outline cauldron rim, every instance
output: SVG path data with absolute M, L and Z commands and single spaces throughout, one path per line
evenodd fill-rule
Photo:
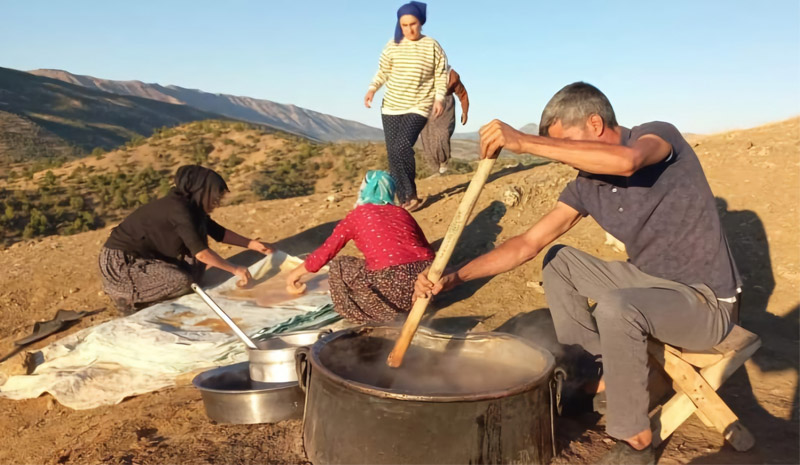
M 395 330 L 399 333 L 400 327 L 387 325 L 381 326 L 364 325 L 345 329 L 324 336 L 311 346 L 309 353 L 309 359 L 312 366 L 312 371 L 320 371 L 330 381 L 349 389 L 375 397 L 405 401 L 430 402 L 467 402 L 492 400 L 516 395 L 533 389 L 539 386 L 551 376 L 555 366 L 554 356 L 546 349 L 515 335 L 501 332 L 480 332 L 457 335 L 437 332 L 425 327 L 420 327 L 417 332 L 427 337 L 448 339 L 475 340 L 490 338 L 500 338 L 512 340 L 525 345 L 541 354 L 546 363 L 540 373 L 527 382 L 510 388 L 482 392 L 471 394 L 438 394 L 428 395 L 399 393 L 344 378 L 326 367 L 320 360 L 320 353 L 326 344 L 336 339 L 352 333 L 365 333 L 377 330 Z

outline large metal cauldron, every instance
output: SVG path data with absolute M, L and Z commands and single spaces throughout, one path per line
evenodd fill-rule
M 452 336 L 421 329 L 414 338 L 401 368 L 391 369 L 384 363 L 400 330 L 394 327 L 358 327 L 337 332 L 320 339 L 312 347 L 298 350 L 297 363 L 301 388 L 306 390 L 303 439 L 308 459 L 316 465 L 329 464 L 458 463 L 462 464 L 493 463 L 546 464 L 553 457 L 551 397 L 548 384 L 555 364 L 549 352 L 514 336 L 500 333 L 488 333 Z

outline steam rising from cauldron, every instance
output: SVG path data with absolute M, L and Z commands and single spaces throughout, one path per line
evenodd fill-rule
M 487 347 L 486 353 L 476 349 L 476 343 L 468 343 L 456 338 L 443 347 L 425 347 L 412 342 L 400 368 L 391 368 L 385 363 L 394 343 L 393 339 L 356 333 L 333 340 L 320 353 L 320 359 L 323 365 L 342 378 L 372 387 L 397 393 L 416 395 L 461 395 L 485 393 L 514 388 L 539 376 L 544 368 L 544 360 L 534 359 L 521 360 L 518 353 L 513 352 L 513 345 Z

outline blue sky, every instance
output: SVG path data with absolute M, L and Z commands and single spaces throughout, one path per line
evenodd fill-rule
M 453 67 L 461 74 L 471 96 L 470 123 L 457 131 L 472 131 L 495 117 L 517 126 L 538 121 L 543 107 L 559 87 L 580 79 L 594 84 L 609 96 L 621 124 L 632 125 L 653 119 L 674 122 L 682 131 L 704 133 L 752 126 L 800 114 L 800 2 L 796 0 L 735 1 L 707 0 L 658 2 L 628 1 L 508 1 L 478 2 L 441 0 L 428 2 L 428 21 L 423 32 L 441 42 Z M 225 1 L 62 2 L 30 0 L 14 2 L 0 1 L 0 66 L 18 69 L 53 68 L 110 79 L 139 80 L 266 99 L 293 104 L 380 127 L 379 108 L 365 109 L 361 101 L 376 67 L 380 50 L 393 34 L 397 2 L 375 1 Z

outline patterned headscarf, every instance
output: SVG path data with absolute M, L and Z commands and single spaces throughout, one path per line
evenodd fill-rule
M 397 21 L 394 39 L 395 43 L 400 43 L 404 37 L 402 31 L 399 20 L 403 15 L 411 15 L 419 19 L 420 25 L 424 25 L 426 21 L 426 3 L 416 1 L 412 1 L 401 6 L 397 12 Z
M 356 206 L 365 204 L 386 205 L 395 205 L 394 199 L 395 193 L 395 181 L 387 172 L 379 170 L 370 170 L 367 173 L 361 185 Z

